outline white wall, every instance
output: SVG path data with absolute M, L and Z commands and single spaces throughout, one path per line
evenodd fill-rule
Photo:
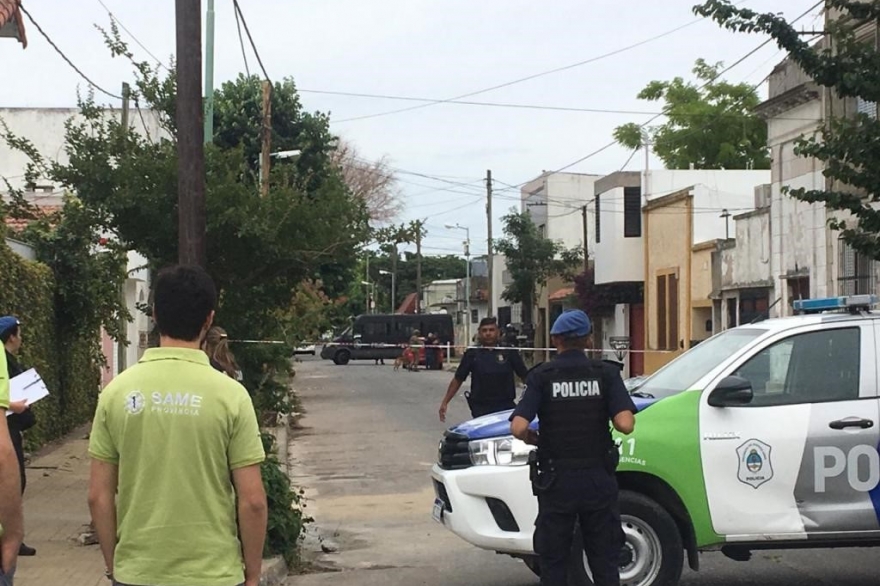
M 588 233 L 591 229 L 594 222 L 594 206 L 588 204 L 593 200 L 594 196 L 594 183 L 602 177 L 598 175 L 586 175 L 566 173 L 554 173 L 547 178 L 547 207 L 548 213 L 547 224 L 548 228 L 547 237 L 552 240 L 559 242 L 567 249 L 583 248 L 583 215 L 580 208 L 584 205 L 588 205 Z M 594 246 L 588 243 L 589 250 L 592 254 Z
M 663 169 L 644 172 L 642 174 L 643 196 L 646 201 L 657 198 L 694 185 L 703 185 L 717 192 L 719 197 L 717 201 L 721 208 L 727 207 L 732 213 L 736 213 L 727 202 L 738 202 L 737 197 L 742 194 L 747 194 L 753 203 L 754 187 L 771 182 L 771 170 L 671 170 Z M 738 211 L 746 211 L 755 207 L 751 204 Z
M 736 245 L 734 249 L 731 280 L 733 284 L 744 285 L 772 280 L 771 261 L 771 243 L 770 214 L 768 209 L 767 213 L 754 214 L 736 221 Z
M 694 214 L 693 231 L 693 244 L 727 237 L 727 231 L 725 218 L 721 217 L 721 210 L 726 209 L 732 215 L 754 210 L 754 187 L 758 184 L 753 184 L 749 189 L 738 192 L 716 190 L 703 184 L 698 184 L 692 189 Z M 729 236 L 733 237 L 735 233 L 734 220 L 728 217 L 729 227 Z
M 521 191 L 521 210 L 529 212 L 535 225 L 544 228 L 544 233 L 547 238 L 560 243 L 567 249 L 583 247 L 583 221 L 581 207 L 588 204 L 588 230 L 592 227 L 594 208 L 590 203 L 594 197 L 594 184 L 602 176 L 571 173 L 545 173 L 525 185 Z M 592 236 L 587 239 L 593 241 Z M 593 248 L 589 245 L 591 253 Z
M 835 295 L 837 238 L 827 227 L 827 214 L 822 204 L 807 204 L 782 193 L 784 187 L 814 189 L 825 189 L 825 179 L 819 162 L 794 155 L 795 143 L 801 136 L 812 134 L 822 117 L 822 100 L 811 100 L 768 120 L 768 140 L 773 157 L 773 175 L 771 209 L 771 272 L 775 283 L 774 298 L 783 300 L 770 311 L 772 316 L 789 315 L 788 284 L 783 277 L 797 272 L 810 274 L 810 297 Z
M 69 159 L 64 148 L 65 124 L 70 118 L 82 121 L 78 108 L 0 108 L 0 117 L 7 125 L 13 134 L 30 140 L 41 155 L 48 161 L 66 163 Z M 0 140 L 0 177 L 6 177 L 14 188 L 19 189 L 24 187 L 24 172 L 29 160 L 25 155 L 8 147 L 5 141 Z M 165 134 L 159 127 L 157 116 L 152 111 L 144 110 L 139 115 L 137 110 L 132 109 L 129 117 L 131 129 L 142 135 L 148 135 L 154 139 Z M 121 117 L 121 110 L 108 110 L 108 115 Z M 0 191 L 5 191 L 5 184 L 1 184 Z
M 773 183 L 772 190 L 771 221 L 772 225 L 772 254 L 771 269 L 776 285 L 774 299 L 784 299 L 774 309 L 774 315 L 789 315 L 786 275 L 807 271 L 810 278 L 810 297 L 822 297 L 834 295 L 836 247 L 836 235 L 832 236 L 826 225 L 827 217 L 824 207 L 820 204 L 810 204 L 802 202 L 782 193 L 782 183 Z M 824 177 L 819 170 L 784 182 L 792 188 L 824 189 Z
M 644 247 L 642 237 L 624 238 L 624 187 L 618 187 L 599 195 L 600 242 L 596 243 L 595 222 L 591 227 L 591 238 L 594 242 L 595 250 L 595 280 L 597 284 L 632 281 L 639 282 L 644 280 Z
M 732 215 L 754 209 L 754 190 L 756 186 L 770 182 L 770 171 L 729 170 L 656 170 L 642 173 L 643 203 L 693 186 L 695 215 L 694 228 L 694 243 L 725 237 L 725 220 L 720 217 L 722 209 L 727 209 Z M 606 283 L 644 280 L 644 250 L 642 237 L 624 238 L 624 188 L 618 187 L 601 194 L 599 204 L 601 239 L 595 246 L 596 270 L 596 283 Z M 647 183 L 647 195 L 644 188 Z M 590 237 L 595 240 L 595 233 Z

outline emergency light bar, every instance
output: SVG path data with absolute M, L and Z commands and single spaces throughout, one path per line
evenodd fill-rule
M 862 309 L 867 310 L 878 304 L 878 297 L 875 295 L 867 295 L 846 296 L 826 298 L 795 300 L 792 307 L 795 311 L 811 313 L 816 312 L 841 310 L 856 311 Z

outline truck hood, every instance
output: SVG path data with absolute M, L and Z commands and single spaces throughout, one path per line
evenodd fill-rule
M 450 428 L 451 432 L 462 434 L 471 440 L 492 438 L 510 435 L 510 423 L 509 419 L 514 410 L 507 410 L 467 421 Z M 632 397 L 639 413 L 660 399 L 652 399 Z M 529 425 L 533 429 L 538 429 L 538 420 L 537 418 Z

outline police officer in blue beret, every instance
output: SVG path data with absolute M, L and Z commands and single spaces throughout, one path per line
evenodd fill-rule
M 527 378 L 525 391 L 511 418 L 511 431 L 514 436 L 539 448 L 531 457 L 533 491 L 538 497 L 539 509 L 534 536 L 534 550 L 540 556 L 541 586 L 566 586 L 575 523 L 579 522 L 585 549 L 595 586 L 620 586 L 619 567 L 624 538 L 620 520 L 617 483 L 615 475 L 619 454 L 612 440 L 609 421 L 623 434 L 633 433 L 636 408 L 625 387 L 618 368 L 586 356 L 591 330 L 590 320 L 582 310 L 572 310 L 561 314 L 551 329 L 551 340 L 558 353 L 554 359 L 533 369 Z M 529 427 L 537 415 L 540 423 L 539 433 Z

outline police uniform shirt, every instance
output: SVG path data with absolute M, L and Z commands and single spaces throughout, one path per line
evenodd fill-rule
M 553 367 L 568 367 L 586 366 L 592 364 L 597 365 L 601 370 L 601 382 L 605 395 L 608 419 L 612 419 L 621 412 L 628 411 L 635 413 L 637 410 L 625 386 L 618 368 L 603 362 L 592 361 L 582 352 L 577 349 L 560 353 L 555 359 L 532 370 L 527 379 L 524 394 L 510 418 L 521 417 L 532 422 L 536 416 L 540 416 L 543 400 L 543 389 L 548 382 L 545 372 Z M 557 399 L 564 400 L 578 396 L 588 397 L 600 391 L 589 384 L 594 381 L 583 381 L 581 385 L 576 382 L 560 383 L 560 388 L 551 391 L 551 399 L 554 393 Z
M 529 372 L 519 352 L 515 350 L 495 347 L 469 348 L 465 353 L 455 375 L 456 379 L 463 383 L 471 375 L 471 390 L 470 399 L 475 402 L 492 404 L 496 403 L 513 402 L 515 398 L 515 374 L 524 380 Z

